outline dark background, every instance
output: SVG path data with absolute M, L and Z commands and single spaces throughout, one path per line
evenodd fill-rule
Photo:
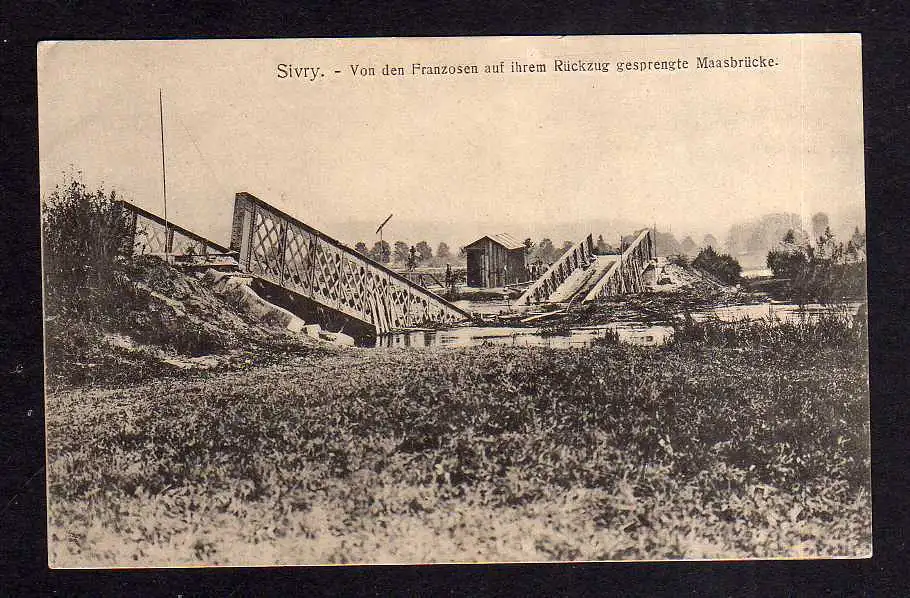
M 707 2 L 687 6 L 666 0 L 643 8 L 627 2 L 549 6 L 539 2 L 503 2 L 472 5 L 462 2 L 387 2 L 377 6 L 352 1 L 318 4 L 267 1 L 225 4 L 208 1 L 173 7 L 161 2 L 84 4 L 71 0 L 43 0 L 0 8 L 0 91 L 3 95 L 0 185 L 0 264 L 0 375 L 3 416 L 0 426 L 0 595 L 216 595 L 474 595 L 479 594 L 745 596 L 786 595 L 905 595 L 908 587 L 906 524 L 908 487 L 905 327 L 907 284 L 902 266 L 910 228 L 906 205 L 906 145 L 908 21 L 903 2 Z M 102 39 L 605 34 L 853 32 L 863 33 L 864 88 L 873 449 L 874 557 L 870 560 L 644 563 L 557 565 L 505 565 L 101 571 L 50 571 L 47 567 L 45 516 L 36 72 L 36 42 L 46 39 Z

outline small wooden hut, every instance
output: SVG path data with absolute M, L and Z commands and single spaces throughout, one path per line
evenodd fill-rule
M 525 282 L 529 280 L 529 273 L 527 265 L 527 257 L 523 243 L 505 233 L 487 235 L 465 246 L 467 261 L 467 283 L 469 287 L 478 287 L 485 288 L 502 287 L 509 284 Z

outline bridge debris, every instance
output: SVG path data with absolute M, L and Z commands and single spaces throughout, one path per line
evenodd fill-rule
M 550 298 L 565 281 L 579 268 L 587 268 L 593 260 L 593 235 L 588 235 L 585 239 L 575 245 L 548 268 L 541 277 L 530 286 L 516 301 L 515 305 L 527 305 L 533 303 L 550 302 Z
M 292 332 L 300 332 L 304 327 L 306 322 L 288 310 L 269 302 L 258 295 L 250 286 L 253 279 L 249 276 L 228 274 L 211 269 L 205 273 L 204 280 L 211 285 L 214 292 L 224 297 L 244 312 L 258 319 L 267 321 L 272 324 L 280 325 Z

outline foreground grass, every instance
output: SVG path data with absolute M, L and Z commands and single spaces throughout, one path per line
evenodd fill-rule
M 612 346 L 560 351 L 537 348 L 483 347 L 459 350 L 351 351 L 336 357 L 308 356 L 277 365 L 189 380 L 163 380 L 118 390 L 69 390 L 48 396 L 48 446 L 50 559 L 54 566 L 567 560 L 650 558 L 843 556 L 868 554 L 871 550 L 866 365 L 850 335 L 757 337 L 746 349 L 724 336 L 693 328 L 680 335 L 687 340 L 656 351 Z

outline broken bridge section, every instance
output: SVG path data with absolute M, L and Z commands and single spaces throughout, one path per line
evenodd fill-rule
M 587 289 L 582 302 L 590 302 L 602 297 L 641 292 L 644 288 L 643 274 L 656 259 L 655 245 L 651 229 L 644 229 L 633 241 L 606 270 L 601 278 L 594 285 Z
M 594 255 L 592 234 L 575 245 L 558 260 L 516 300 L 516 305 L 526 305 L 538 303 L 563 303 L 590 302 L 602 297 L 642 291 L 644 286 L 642 275 L 656 257 L 651 229 L 644 229 L 620 255 Z
M 226 254 L 228 249 L 201 236 L 147 211 L 125 200 L 118 200 L 117 204 L 125 213 L 131 229 L 133 240 L 133 253 L 141 255 L 194 255 L 201 256 Z
M 468 313 L 404 277 L 347 247 L 338 241 L 294 218 L 250 194 L 243 192 L 235 195 L 235 201 L 230 249 L 237 252 L 241 270 L 371 326 L 379 335 L 393 330 L 432 325 L 451 325 L 470 318 Z
M 548 268 L 541 277 L 536 280 L 516 301 L 515 305 L 527 305 L 533 303 L 551 302 L 550 297 L 580 269 L 587 269 L 594 259 L 593 250 L 593 235 L 588 235 L 585 239 L 575 245 Z

